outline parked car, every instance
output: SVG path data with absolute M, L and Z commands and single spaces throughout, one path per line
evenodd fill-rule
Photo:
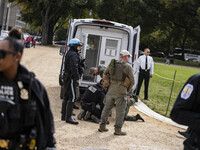
M 156 53 L 152 53 L 149 55 L 156 57 L 160 57 L 165 58 L 167 56 L 163 53 L 165 52 L 154 52 Z
M 67 42 L 63 40 L 61 41 L 55 41 L 54 44 L 65 45 L 66 43 Z

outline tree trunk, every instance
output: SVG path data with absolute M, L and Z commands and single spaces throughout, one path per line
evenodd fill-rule
M 54 31 L 54 25 L 56 24 L 52 23 L 49 25 L 48 36 L 48 37 L 47 41 L 48 45 L 52 45 L 53 38 L 54 34 L 53 29 Z
M 43 20 L 42 25 L 42 43 L 40 44 L 44 45 L 47 45 L 48 43 L 48 39 L 49 25 L 50 20 L 49 15 L 49 13 L 51 5 L 49 3 L 49 5 L 46 10 L 42 15 L 42 22 Z
M 188 36 L 188 32 L 186 28 L 185 32 L 182 44 L 181 45 L 182 56 L 182 60 L 185 61 L 185 56 L 184 58 L 185 51 L 184 53 L 185 48 L 185 44 Z
M 43 19 L 42 26 L 42 43 L 40 44 L 45 45 L 47 45 L 48 41 L 47 43 L 48 37 L 48 25 L 49 25 L 47 20 L 45 20 L 48 18 L 42 17 L 45 18 L 45 19 Z

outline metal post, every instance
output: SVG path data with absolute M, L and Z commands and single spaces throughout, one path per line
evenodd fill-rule
M 6 30 L 7 32 L 8 30 L 10 19 L 10 12 L 11 6 L 10 8 L 11 4 L 9 3 L 8 2 L 7 7 L 8 10 L 7 17 Z
M 2 0 L 0 0 L 0 14 L 4 14 L 3 13 L 3 11 L 1 7 L 2 3 Z M 0 30 L 2 30 L 2 24 L 1 23 L 3 19 L 3 15 L 1 19 L 1 15 L 0 16 L 0 26 L 1 26 Z
M 2 10 L 1 18 L 2 16 L 1 26 L 2 26 L 1 30 L 6 30 L 4 28 L 5 26 L 4 21 L 6 16 L 4 15 L 5 13 L 6 2 L 2 2 L 1 10 L 2 8 L 1 12 Z M 7 8 L 6 11 L 7 13 Z
M 170 95 L 167 108 L 165 116 L 166 116 L 168 111 L 171 98 L 171 97 L 173 90 L 174 83 L 176 74 L 176 69 L 175 71 L 173 81 Z

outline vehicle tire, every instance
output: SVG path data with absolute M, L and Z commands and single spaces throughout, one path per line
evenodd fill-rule
M 63 99 L 64 99 L 64 88 L 65 87 L 61 86 L 60 94 L 60 98 Z

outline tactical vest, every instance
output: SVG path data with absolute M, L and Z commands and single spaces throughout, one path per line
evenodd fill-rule
M 125 62 L 119 61 L 115 61 L 114 65 L 113 68 L 114 66 L 114 71 L 113 75 L 111 74 L 110 73 L 110 78 L 111 80 L 122 81 L 123 82 L 124 81 L 126 76 L 123 72 Z

